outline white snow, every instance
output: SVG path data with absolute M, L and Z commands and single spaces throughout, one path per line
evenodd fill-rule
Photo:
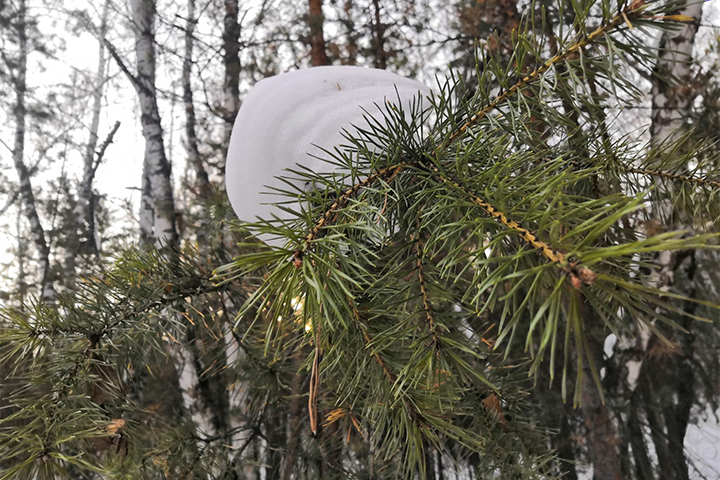
M 294 71 L 265 79 L 257 83 L 245 98 L 235 121 L 228 151 L 226 167 L 226 189 L 233 208 L 241 220 L 254 221 L 258 218 L 269 220 L 275 216 L 286 220 L 292 216 L 273 204 L 280 202 L 287 202 L 288 198 L 273 192 L 269 187 L 288 189 L 287 185 L 275 177 L 283 174 L 283 170 L 301 164 L 319 173 L 331 173 L 336 167 L 309 155 L 327 156 L 319 147 L 330 150 L 348 142 L 341 133 L 344 128 L 352 134 L 355 130 L 352 125 L 362 128 L 367 125 L 364 109 L 376 118 L 381 117 L 376 105 L 383 105 L 387 102 L 397 105 L 399 99 L 406 111 L 419 92 L 427 96 L 431 92 L 425 85 L 383 70 L 351 66 L 326 66 Z M 279 241 L 261 235 L 262 240 L 272 244 L 281 245 Z M 291 208 L 298 209 L 298 204 L 287 204 Z

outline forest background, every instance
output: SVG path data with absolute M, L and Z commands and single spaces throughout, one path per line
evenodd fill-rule
M 168 232 L 199 252 L 222 251 L 216 257 L 229 262 L 237 252 L 226 222 L 233 220 L 224 192 L 224 163 L 230 132 L 244 95 L 262 78 L 291 70 L 323 65 L 357 65 L 390 70 L 434 87 L 453 70 L 471 86 L 477 52 L 510 58 L 514 31 L 527 10 L 544 8 L 558 16 L 556 3 L 505 0 L 415 1 L 310 0 L 306 2 L 189 0 L 185 2 L 141 0 L 101 2 L 2 0 L 0 6 L 0 299 L 5 307 L 19 307 L 39 298 L 51 303 L 57 295 L 78 290 L 83 278 L 110 264 L 121 250 Z M 629 478 L 719 478 L 720 336 L 710 326 L 692 324 L 694 342 L 672 352 L 649 341 L 628 342 L 605 332 L 601 367 L 608 402 L 603 405 L 589 397 L 582 408 L 562 402 L 554 390 L 531 391 L 536 420 L 552 430 L 549 445 L 568 461 L 556 466 L 567 478 L 604 477 L 600 463 L 611 462 Z M 608 96 L 601 100 L 616 137 L 630 135 L 648 141 L 666 136 L 669 129 L 693 129 L 693 135 L 717 141 L 720 130 L 720 0 L 713 0 L 681 8 L 696 19 L 678 32 L 647 37 L 648 46 L 672 46 L 691 55 L 671 62 L 679 84 L 665 83 L 640 66 L 625 73 L 648 94 L 631 108 Z M 170 372 L 159 376 L 175 393 L 159 407 L 182 406 L 207 433 L 224 429 L 231 420 L 219 417 L 233 405 L 213 405 L 214 389 L 226 389 L 210 380 L 197 339 L 188 335 Z M 293 428 L 286 438 L 274 438 L 286 448 L 283 458 L 265 458 L 255 470 L 259 478 L 288 478 L 303 449 L 291 440 Z M 718 299 L 711 258 L 698 255 L 698 289 L 711 289 Z M 253 454 L 262 456 L 269 439 L 252 438 Z M 666 269 L 685 268 L 682 257 L 664 259 Z M 162 205 L 149 203 L 163 195 L 173 214 L 161 216 Z M 437 479 L 444 474 L 435 464 Z M 240 341 L 228 336 L 227 345 Z M 289 399 L 289 408 L 301 408 Z

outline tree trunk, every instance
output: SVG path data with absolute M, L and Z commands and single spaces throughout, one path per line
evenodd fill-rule
M 288 417 L 287 436 L 287 452 L 284 456 L 282 466 L 281 480 L 291 480 L 297 459 L 298 451 L 302 434 L 301 428 L 302 424 L 303 402 L 304 398 L 301 393 L 302 383 L 302 377 L 299 373 L 292 378 L 292 392 Z
M 41 281 L 40 286 L 42 299 L 49 302 L 54 301 L 55 291 L 50 264 L 50 249 L 38 214 L 29 170 L 24 160 L 25 146 L 26 116 L 27 111 L 25 104 L 27 89 L 26 77 L 27 73 L 27 65 L 28 45 L 26 29 L 26 16 L 27 10 L 25 0 L 20 0 L 15 24 L 17 32 L 18 44 L 18 54 L 15 74 L 13 78 L 16 99 L 14 109 L 15 122 L 14 143 L 12 154 L 13 160 L 19 179 L 19 189 L 23 204 L 24 211 L 29 222 L 31 235 L 38 252 Z
M 694 90 L 690 87 L 692 76 L 691 66 L 694 41 L 701 18 L 703 2 L 690 1 L 687 5 L 679 9 L 676 13 L 693 17 L 696 21 L 686 23 L 677 31 L 663 33 L 660 43 L 660 58 L 655 67 L 655 75 L 660 75 L 663 79 L 655 77 L 653 81 L 652 96 L 652 118 L 651 133 L 653 143 L 657 145 L 667 141 L 676 140 L 679 135 L 678 131 L 688 117 L 693 97 Z
M 385 26 L 381 21 L 380 4 L 378 0 L 373 0 L 373 9 L 374 19 L 372 28 L 373 34 L 373 38 L 372 42 L 374 49 L 373 67 L 381 69 L 387 69 L 387 53 L 384 48 L 385 40 L 384 36 L 385 30 Z
M 91 122 L 89 128 L 89 136 L 83 159 L 83 172 L 82 179 L 78 187 L 78 198 L 66 228 L 67 236 L 65 247 L 65 271 L 63 277 L 64 286 L 71 291 L 75 289 L 76 272 L 79 255 L 89 255 L 99 259 L 99 247 L 96 239 L 95 222 L 95 213 L 96 201 L 93 189 L 93 182 L 101 157 L 96 151 L 98 147 L 98 135 L 104 85 L 106 80 L 106 69 L 105 40 L 107 29 L 107 20 L 110 2 L 106 0 L 103 7 L 100 24 L 97 34 L 99 44 L 98 57 L 98 64 L 92 94 L 93 104 Z
M 99 255 L 95 229 L 95 200 L 92 185 L 95 173 L 95 165 L 96 151 L 98 144 L 98 134 L 103 92 L 106 76 L 105 72 L 106 68 L 105 43 L 104 43 L 107 31 L 107 20 L 109 9 L 109 0 L 105 0 L 103 7 L 100 26 L 98 33 L 99 48 L 98 53 L 98 66 L 94 83 L 92 116 L 88 141 L 84 158 L 83 169 L 83 179 L 79 190 L 78 209 L 77 213 L 79 218 L 83 218 L 84 222 L 83 231 L 84 241 L 87 247 L 87 251 L 94 255 Z
M 632 391 L 630 402 L 630 409 L 628 413 L 628 420 L 627 424 L 629 433 L 629 442 L 632 448 L 632 455 L 634 459 L 636 477 L 641 480 L 653 478 L 653 471 L 647 450 L 645 434 L 642 429 L 642 424 L 639 417 L 640 413 L 639 411 L 640 399 L 638 393 Z
M 339 20 L 345 28 L 346 47 L 345 48 L 347 57 L 341 62 L 346 65 L 357 65 L 357 59 L 358 48 L 357 41 L 357 33 L 355 23 L 353 16 L 353 0 L 346 0 L 343 5 L 343 10 L 344 16 Z
M 584 365 L 584 374 L 582 380 L 582 408 L 587 437 L 588 453 L 593 466 L 593 480 L 620 480 L 622 476 L 622 471 L 618 448 L 621 442 L 612 416 L 608 408 L 603 402 L 588 365 Z M 597 331 L 592 331 L 588 326 L 586 332 L 589 350 L 587 354 L 593 361 L 599 372 L 603 364 L 603 345 L 598 339 L 604 338 L 604 331 L 601 327 L 597 327 Z M 583 325 L 590 326 L 598 326 L 602 323 L 583 299 L 580 304 L 580 310 L 585 320 Z
M 694 351 L 691 319 L 684 317 L 677 322 L 690 333 L 671 332 L 670 338 L 676 340 L 678 355 L 670 362 L 661 356 L 651 359 L 653 366 L 647 374 L 649 384 L 645 384 L 645 407 L 650 425 L 652 438 L 658 456 L 662 478 L 686 480 L 690 477 L 684 449 L 684 442 L 691 409 L 694 399 L 694 369 L 690 364 Z M 697 90 L 692 87 L 692 54 L 695 38 L 701 19 L 703 2 L 690 1 L 671 13 L 693 17 L 696 21 L 685 23 L 676 31 L 663 33 L 659 44 L 660 58 L 655 66 L 652 91 L 651 142 L 655 146 L 676 141 L 682 136 L 682 129 L 690 114 L 690 110 Z M 659 255 L 658 262 L 661 268 L 659 286 L 672 286 L 685 255 Z M 684 283 L 674 288 L 677 292 L 691 297 L 695 294 L 692 283 L 695 269 L 695 255 L 693 251 L 689 255 L 691 265 Z M 655 215 L 665 222 L 674 223 L 671 203 L 663 199 L 659 204 Z M 656 399 L 657 382 L 668 392 L 667 398 Z M 694 305 L 680 306 L 691 315 Z M 669 229 L 683 227 L 672 224 Z M 669 368 L 666 372 L 660 365 L 665 365 Z
M 155 61 L 153 25 L 155 12 L 155 4 L 153 0 L 131 0 L 131 7 L 135 30 L 135 48 L 137 60 L 137 74 L 135 85 L 138 93 L 141 112 L 141 123 L 146 144 L 143 168 L 143 197 L 141 201 L 143 210 L 152 207 L 152 236 L 158 246 L 178 244 L 178 237 L 176 226 L 174 198 L 171 183 L 171 167 L 166 157 L 163 139 L 163 134 L 155 90 Z M 147 211 L 143 211 L 141 215 L 141 225 L 143 219 L 148 220 Z M 145 233 L 147 233 L 148 225 L 144 225 Z
M 224 164 L 227 148 L 235 119 L 240 108 L 239 91 L 239 79 L 241 67 L 239 56 L 240 47 L 239 46 L 240 26 L 238 22 L 238 0 L 225 0 L 225 10 L 223 40 L 223 57 L 225 70 L 223 88 L 223 105 L 225 125 L 225 140 L 222 155 L 221 170 L 224 174 Z
M 322 9 L 322 0 L 309 0 L 309 6 L 308 23 L 310 31 L 311 59 L 312 66 L 318 66 L 327 65 L 330 63 L 327 56 L 323 30 L 324 20 Z
M 196 118 L 193 100 L 193 95 L 191 81 L 191 76 L 193 64 L 194 32 L 197 21 L 195 18 L 195 0 L 188 0 L 188 9 L 185 33 L 185 53 L 182 72 L 183 98 L 186 116 L 186 137 L 188 158 L 188 162 L 193 168 L 195 175 L 195 187 L 197 190 L 197 196 L 201 199 L 206 200 L 210 192 L 210 184 L 208 175 L 201 158 L 198 146 L 198 140 L 196 130 Z
M 141 202 L 141 236 L 147 241 L 153 239 L 158 247 L 178 245 L 179 240 L 175 220 L 174 198 L 171 183 L 171 168 L 165 154 L 163 135 L 157 102 L 155 86 L 155 61 L 153 23 L 155 12 L 155 4 L 153 0 L 130 0 L 135 28 L 135 41 L 137 61 L 137 76 L 132 76 L 123 65 L 114 49 L 109 49 L 126 74 L 129 75 L 138 93 L 141 110 L 141 122 L 146 143 L 143 171 L 143 180 Z M 185 406 L 192 416 L 198 429 L 209 434 L 215 434 L 223 428 L 222 420 L 213 417 L 214 412 L 205 401 L 206 393 L 198 375 L 199 355 L 194 331 L 189 330 L 187 339 L 179 344 L 173 354 L 180 388 Z
M 606 406 L 602 403 L 596 386 L 592 379 L 590 372 L 586 371 L 583 377 L 583 397 L 582 408 L 587 434 L 587 440 L 590 458 L 593 466 L 593 480 L 618 480 L 622 479 L 619 455 L 617 449 L 619 439 L 610 414 Z

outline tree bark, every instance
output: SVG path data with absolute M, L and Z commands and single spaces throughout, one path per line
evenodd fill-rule
M 174 199 L 171 181 L 171 167 L 165 153 L 163 135 L 157 101 L 155 85 L 155 61 L 153 25 L 155 13 L 155 0 L 131 0 L 131 6 L 135 28 L 135 46 L 137 61 L 137 75 L 133 76 L 122 63 L 114 49 L 110 48 L 111 53 L 134 84 L 139 98 L 141 110 L 141 122 L 146 143 L 142 182 L 141 211 L 141 238 L 154 242 L 159 247 L 178 245 L 179 240 L 176 224 Z M 221 430 L 223 418 L 219 420 L 213 417 L 213 412 L 206 400 L 207 395 L 198 373 L 199 357 L 199 350 L 194 331 L 188 329 L 188 338 L 177 346 L 173 354 L 184 405 L 191 415 L 198 429 L 203 432 L 214 434 Z
M 385 31 L 385 26 L 381 21 L 380 4 L 378 0 L 373 0 L 373 7 L 374 19 L 372 28 L 373 32 L 373 42 L 374 52 L 373 67 L 381 69 L 387 69 L 387 53 L 385 50 L 385 39 L 384 35 Z
M 131 0 L 132 15 L 135 28 L 135 46 L 137 65 L 137 76 L 134 83 L 138 93 L 141 112 L 141 123 L 146 144 L 143 168 L 142 209 L 146 210 L 152 206 L 152 237 L 158 246 L 178 244 L 173 192 L 171 184 L 171 166 L 166 157 L 163 139 L 163 134 L 155 90 L 155 60 L 153 27 L 155 12 L 155 2 L 151 0 Z M 149 221 L 148 210 L 141 213 L 141 228 L 143 219 Z M 145 225 L 143 231 L 147 234 L 149 225 Z
M 25 0 L 19 0 L 17 15 L 14 24 L 17 32 L 18 46 L 18 54 L 15 73 L 12 77 L 15 91 L 15 103 L 13 111 L 15 119 L 14 144 L 12 154 L 13 160 L 19 179 L 19 187 L 20 195 L 23 201 L 23 207 L 30 226 L 30 230 L 33 241 L 38 251 L 39 268 L 41 275 L 41 296 L 44 301 L 53 302 L 55 295 L 55 291 L 50 264 L 50 249 L 37 211 L 35 198 L 30 173 L 24 160 L 25 146 L 26 118 L 27 111 L 25 103 L 27 91 L 27 85 L 26 81 L 27 69 L 28 42 L 26 28 L 26 19 L 27 9 Z
M 345 48 L 347 57 L 344 58 L 342 63 L 346 65 L 357 65 L 357 59 L 358 50 L 357 39 L 357 35 L 354 18 L 353 17 L 353 0 L 346 0 L 343 5 L 343 10 L 344 16 L 339 20 L 345 28 L 346 47 Z
M 651 128 L 652 142 L 657 145 L 667 141 L 676 140 L 679 136 L 679 130 L 689 115 L 694 89 L 690 86 L 692 77 L 692 52 L 696 33 L 701 19 L 703 2 L 691 1 L 674 13 L 694 17 L 695 21 L 684 24 L 680 29 L 674 32 L 664 32 L 660 42 L 660 57 L 655 67 L 652 92 L 652 121 Z
M 694 351 L 691 319 L 684 317 L 677 322 L 690 333 L 672 332 L 670 336 L 679 348 L 671 363 L 663 355 L 645 361 L 653 363 L 652 368 L 643 368 L 645 408 L 650 426 L 652 439 L 658 456 L 662 478 L 686 480 L 690 477 L 684 449 L 684 440 L 694 399 L 694 369 L 690 364 Z M 692 85 L 692 53 L 696 34 L 701 20 L 703 2 L 690 1 L 671 13 L 693 17 L 695 21 L 683 24 L 677 31 L 663 33 L 659 44 L 660 58 L 655 66 L 652 91 L 651 142 L 655 146 L 677 141 L 682 136 L 682 129 L 691 112 L 691 107 L 697 91 Z M 680 252 L 674 255 L 660 254 L 657 261 L 660 266 L 659 286 L 673 286 L 684 256 L 690 258 L 690 266 L 685 283 L 674 288 L 679 293 L 694 297 L 693 276 L 696 267 L 694 252 L 690 252 L 689 257 Z M 666 222 L 674 223 L 671 203 L 663 200 L 658 206 L 655 215 Z M 668 394 L 658 399 L 656 395 L 657 385 L 661 385 Z M 691 315 L 695 307 L 688 304 L 681 307 Z M 653 338 L 655 345 L 660 341 Z M 668 228 L 678 228 L 676 224 Z
M 630 408 L 628 414 L 628 421 L 629 441 L 632 448 L 632 455 L 634 459 L 636 477 L 641 480 L 653 478 L 653 471 L 647 450 L 645 434 L 642 429 L 642 425 L 639 412 L 640 400 L 638 393 L 632 391 L 630 401 Z
M 210 192 L 210 186 L 209 177 L 202 161 L 198 147 L 198 140 L 196 130 L 196 118 L 194 106 L 191 79 L 193 64 L 194 32 L 197 21 L 195 18 L 195 0 L 188 0 L 188 9 L 184 41 L 185 43 L 185 51 L 182 72 L 183 98 L 186 116 L 186 135 L 188 162 L 193 168 L 195 175 L 195 185 L 198 197 L 202 199 L 207 199 Z
M 287 452 L 284 456 L 280 478 L 282 480 L 291 480 L 292 475 L 294 470 L 298 455 L 298 447 L 300 443 L 301 432 L 303 403 L 304 398 L 301 394 L 302 382 L 302 378 L 299 373 L 292 378 L 292 392 L 288 417 L 287 434 Z
M 225 125 L 225 139 L 220 170 L 224 173 L 224 164 L 227 148 L 235 119 L 240 108 L 239 91 L 239 79 L 241 67 L 239 55 L 240 49 L 239 41 L 240 33 L 240 26 L 238 22 L 238 0 L 224 0 L 225 10 L 223 37 L 223 58 L 225 71 L 223 87 L 223 105 Z
M 623 477 L 618 447 L 621 442 L 615 423 L 609 410 L 603 402 L 588 365 L 583 365 L 585 370 L 582 381 L 582 408 L 587 437 L 588 453 L 593 466 L 593 480 L 619 480 Z M 602 331 L 586 331 L 589 350 L 587 354 L 593 361 L 599 372 L 604 362 L 602 345 L 597 338 L 604 338 Z M 583 324 L 589 326 L 597 326 L 602 324 L 586 302 L 582 298 L 580 305 L 580 310 L 585 320 Z
M 330 63 L 327 55 L 323 29 L 324 23 L 324 18 L 322 10 L 322 0 L 309 0 L 309 6 L 308 23 L 310 31 L 311 59 L 312 66 L 318 66 L 327 65 Z
M 95 229 L 95 198 L 92 186 L 96 169 L 95 165 L 96 151 L 98 144 L 98 136 L 100 116 L 102 107 L 102 97 L 106 76 L 105 72 L 106 68 L 105 41 L 107 30 L 107 20 L 109 9 L 109 0 L 105 0 L 103 7 L 100 26 L 98 32 L 99 47 L 98 52 L 98 65 L 94 82 L 92 118 L 90 127 L 89 138 L 84 157 L 83 168 L 83 179 L 79 191 L 77 215 L 84 219 L 83 232 L 83 240 L 89 252 L 95 256 L 99 255 Z

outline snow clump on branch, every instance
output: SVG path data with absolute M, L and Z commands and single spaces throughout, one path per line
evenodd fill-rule
M 265 79 L 257 83 L 243 101 L 235 122 L 229 145 L 226 166 L 226 189 L 233 208 L 240 219 L 245 221 L 292 218 L 292 214 L 278 207 L 278 203 L 299 212 L 299 205 L 287 202 L 288 198 L 273 189 L 289 190 L 288 185 L 278 178 L 287 169 L 298 169 L 298 164 L 316 173 L 332 173 L 338 166 L 319 159 L 328 156 L 321 149 L 332 150 L 348 144 L 343 129 L 351 135 L 367 126 L 366 111 L 378 119 L 378 106 L 388 103 L 396 105 L 400 102 L 407 115 L 413 102 L 430 94 L 430 90 L 423 84 L 383 70 L 349 66 L 328 66 L 294 71 Z M 260 234 L 262 240 L 279 246 L 284 242 Z M 300 190 L 308 186 L 295 184 Z

